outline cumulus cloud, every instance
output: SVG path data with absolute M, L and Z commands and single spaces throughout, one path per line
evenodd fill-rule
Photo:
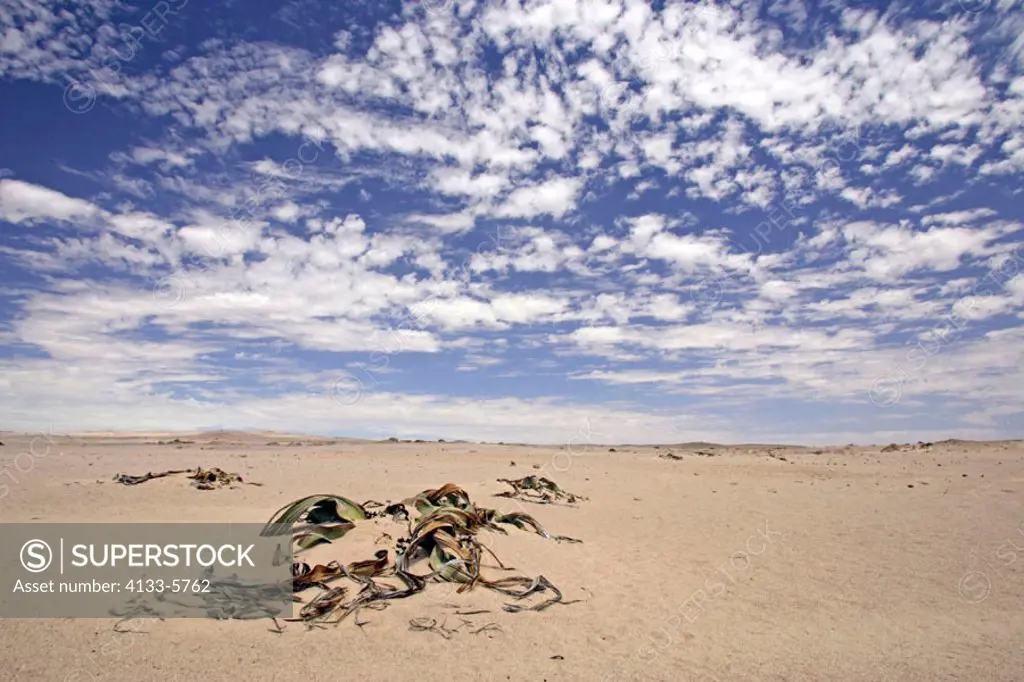
M 16 0 L 0 9 L 0 76 L 4 88 L 35 81 L 32 106 L 58 107 L 63 118 L 4 119 L 16 142 L 0 176 L 0 262 L 11 275 L 0 364 L 4 414 L 26 425 L 59 394 L 69 427 L 189 428 L 209 422 L 293 429 L 424 434 L 560 441 L 562 425 L 604 415 L 610 440 L 658 439 L 683 404 L 700 395 L 702 406 L 683 427 L 697 439 L 828 438 L 807 418 L 780 423 L 774 407 L 782 399 L 850 412 L 861 433 L 921 433 L 940 427 L 1007 434 L 1021 414 L 1008 352 L 1019 344 L 1022 224 L 1013 209 L 1024 167 L 1024 80 L 1017 17 L 1007 3 L 1001 15 L 966 12 L 954 2 L 930 12 L 903 2 L 882 9 L 778 0 L 756 11 L 737 3 L 669 3 L 659 8 L 638 0 L 550 0 L 459 2 L 438 13 L 410 1 L 390 9 L 355 6 L 343 22 L 324 5 L 300 37 L 237 13 L 203 42 L 185 45 L 199 6 L 174 2 L 158 36 L 148 35 L 128 51 L 123 32 L 143 18 L 112 1 L 76 7 Z M 881 420 L 870 387 L 895 361 L 919 374 Z M 69 153 L 42 128 L 56 120 L 80 132 L 81 153 Z M 958 329 L 907 362 L 905 353 L 949 317 Z M 525 377 L 538 381 L 537 399 L 508 398 L 515 385 L 496 380 Z M 594 385 L 615 389 L 616 404 L 594 402 Z M 964 397 L 985 388 L 986 406 L 965 408 Z M 740 401 L 752 414 L 724 417 Z M 452 376 L 478 379 L 472 393 Z

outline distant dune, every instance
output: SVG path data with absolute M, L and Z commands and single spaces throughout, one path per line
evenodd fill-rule
M 440 443 L 450 445 L 491 445 L 525 447 L 565 447 L 558 443 L 542 444 L 519 443 L 506 441 L 477 441 L 457 439 L 357 438 L 352 437 L 267 431 L 216 430 L 172 431 L 125 431 L 121 430 L 72 432 L 61 434 L 65 437 L 80 439 L 111 439 L 123 441 L 153 440 L 162 441 L 188 441 L 207 444 L 216 442 L 246 445 L 302 443 L 309 444 L 352 443 Z M 917 442 L 867 444 L 856 446 L 847 444 L 811 445 L 788 443 L 738 443 L 734 444 L 699 441 L 690 442 L 637 444 L 633 443 L 575 443 L 580 449 L 602 447 L 629 448 L 674 448 L 683 450 L 714 449 L 831 449 L 849 447 L 880 447 L 889 445 L 914 446 Z M 1002 445 L 1022 443 L 1023 439 L 983 441 L 956 439 L 946 439 L 925 444 L 951 446 L 990 445 Z M 25 432 L 0 430 L 0 434 L 7 436 L 32 435 Z

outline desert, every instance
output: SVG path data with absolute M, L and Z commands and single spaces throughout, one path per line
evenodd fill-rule
M 511 509 L 510 502 L 579 544 L 553 543 L 529 532 L 483 533 L 480 538 L 499 557 L 531 576 L 541 574 L 560 587 L 566 601 L 541 611 L 508 613 L 500 608 L 508 599 L 480 587 L 460 594 L 444 583 L 428 584 L 423 593 L 324 628 L 266 620 L 140 619 L 116 628 L 119 619 L 0 620 L 1 676 L 16 680 L 324 679 L 343 676 L 377 680 L 1011 680 L 1019 677 L 1020 636 L 1024 623 L 1024 443 L 951 441 L 884 446 L 550 445 L 376 441 L 263 433 L 89 434 L 54 436 L 44 455 L 13 469 L 13 456 L 45 452 L 37 436 L 3 433 L 1 454 L 18 481 L 7 480 L 0 517 L 6 523 L 89 522 L 266 522 L 275 508 L 314 493 L 336 493 L 359 501 L 389 495 L 395 500 L 449 482 L 460 484 L 480 506 Z M 585 498 L 573 504 L 536 504 L 494 497 L 508 488 L 496 480 L 530 475 L 544 476 Z M 219 467 L 260 485 L 236 484 L 206 491 L 170 475 L 130 487 L 114 482 L 116 474 Z M 371 537 L 383 531 L 398 534 L 390 518 L 316 550 L 347 562 L 374 556 Z

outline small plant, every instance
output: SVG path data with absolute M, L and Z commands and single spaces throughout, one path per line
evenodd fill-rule
M 505 527 L 511 525 L 555 541 L 577 543 L 577 539 L 549 534 L 536 519 L 525 513 L 500 514 L 496 510 L 474 506 L 467 492 L 455 484 L 449 483 L 439 488 L 426 490 L 399 503 L 386 505 L 370 501 L 361 505 L 341 496 L 325 494 L 308 496 L 286 505 L 273 514 L 261 533 L 265 536 L 292 535 L 297 554 L 314 546 L 339 540 L 359 522 L 390 516 L 394 522 L 401 522 L 402 513 L 409 524 L 408 533 L 394 541 L 394 562 L 390 563 L 390 549 L 377 550 L 373 559 L 344 564 L 336 561 L 312 566 L 302 561 L 293 562 L 293 592 L 300 592 L 313 588 L 321 590 L 316 597 L 304 604 L 297 618 L 284 619 L 310 625 L 326 622 L 338 623 L 362 608 L 386 608 L 388 600 L 409 597 L 423 591 L 428 581 L 460 583 L 459 593 L 481 586 L 512 597 L 515 601 L 504 605 L 504 611 L 542 610 L 563 601 L 561 592 L 545 577 L 509 576 L 491 579 L 484 575 L 483 568 L 510 571 L 479 538 L 481 530 L 507 534 Z M 360 591 L 349 600 L 347 588 L 330 584 L 343 578 L 360 585 Z M 519 603 L 530 596 L 543 593 L 551 595 L 545 600 L 528 606 Z M 396 577 L 401 586 L 377 581 L 381 577 Z M 407 507 L 415 509 L 419 515 L 414 524 L 410 522 Z M 544 490 L 549 494 L 567 494 L 555 486 Z M 490 556 L 498 565 L 485 567 L 484 556 Z M 426 563 L 427 572 L 415 571 L 419 563 Z M 377 507 L 385 507 L 380 513 L 367 510 Z M 382 534 L 381 538 L 391 539 L 390 534 Z

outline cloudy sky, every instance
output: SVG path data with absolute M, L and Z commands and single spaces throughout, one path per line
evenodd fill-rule
M 535 442 L 791 441 L 811 444 L 1023 435 L 1024 279 L 1024 7 L 1019 0 L 962 0 L 916 3 L 586 0 L 273 1 L 47 2 L 4 0 L 0 19 L 0 428 L 56 430 L 254 428 L 377 437 L 436 437 Z

